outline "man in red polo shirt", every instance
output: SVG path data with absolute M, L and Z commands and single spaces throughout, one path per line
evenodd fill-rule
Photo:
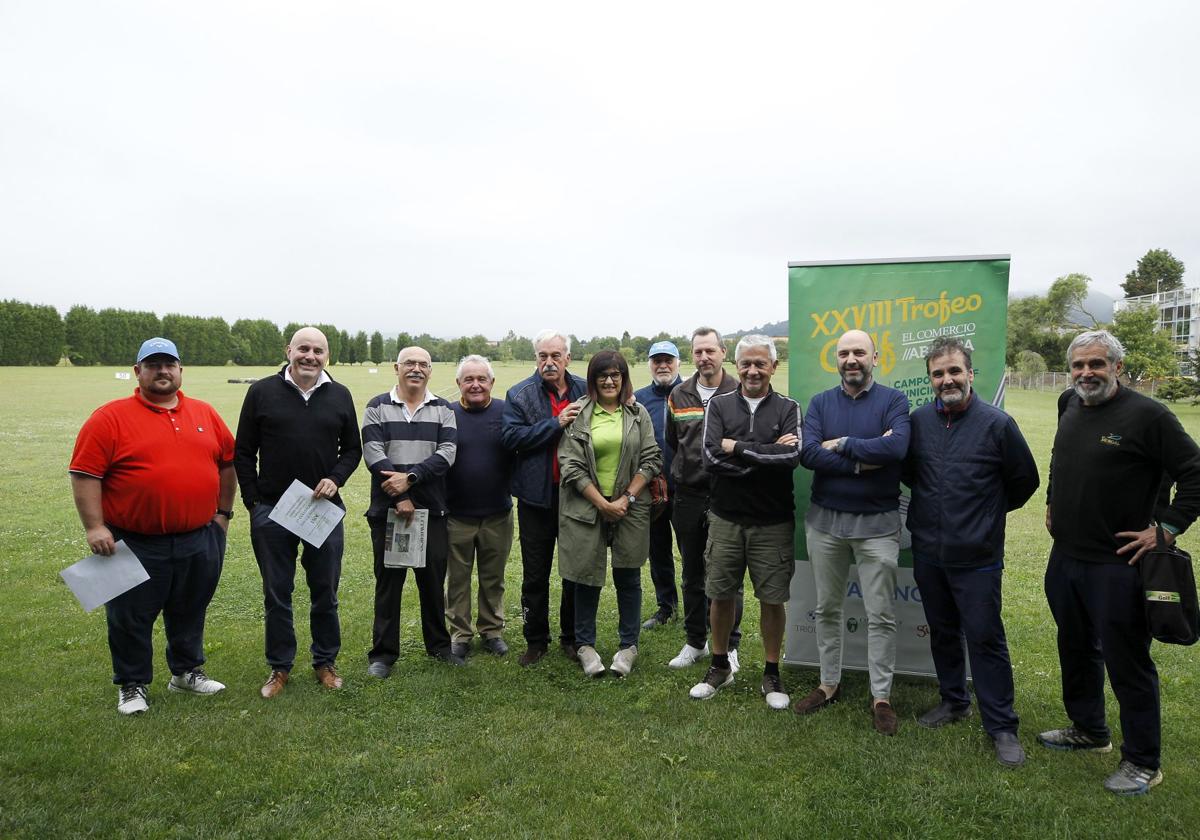
M 236 483 L 233 464 L 234 438 L 216 411 L 209 404 L 186 397 L 180 389 L 182 369 L 176 344 L 164 338 L 151 338 L 141 345 L 134 368 L 139 385 L 131 397 L 111 401 L 93 412 L 78 435 L 69 469 L 75 503 L 91 550 L 102 556 L 112 555 L 117 541 L 124 540 L 146 569 L 150 579 L 106 603 L 108 634 L 120 714 L 133 714 L 148 709 L 147 688 L 152 678 L 152 628 L 161 612 L 167 641 L 166 660 L 173 675 L 167 688 L 184 693 L 213 694 L 226 687 L 204 674 L 203 632 L 206 612 L 221 572 Z

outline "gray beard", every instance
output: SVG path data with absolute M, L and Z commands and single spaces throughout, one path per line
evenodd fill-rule
M 1082 389 L 1079 384 L 1073 386 L 1076 393 L 1084 404 L 1089 406 L 1093 406 L 1101 404 L 1112 398 L 1119 386 L 1116 378 L 1112 378 L 1104 388 L 1099 391 L 1093 393 L 1089 393 Z

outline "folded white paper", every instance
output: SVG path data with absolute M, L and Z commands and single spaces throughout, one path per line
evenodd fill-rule
M 327 499 L 316 499 L 312 497 L 313 490 L 295 479 L 269 513 L 269 518 L 314 547 L 320 548 L 329 535 L 345 516 L 345 510 Z

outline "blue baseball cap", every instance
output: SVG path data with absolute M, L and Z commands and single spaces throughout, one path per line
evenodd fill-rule
M 676 345 L 672 342 L 667 340 L 663 340 L 655 343 L 649 348 L 648 355 L 648 359 L 658 355 L 669 355 L 679 359 L 680 353 Z
M 160 337 L 154 337 L 143 342 L 137 354 L 136 363 L 140 364 L 144 359 L 152 355 L 163 354 L 171 356 L 179 361 L 180 357 L 175 343 L 167 339 Z

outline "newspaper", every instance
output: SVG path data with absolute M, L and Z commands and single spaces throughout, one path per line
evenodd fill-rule
M 426 555 L 428 520 L 429 512 L 425 509 L 419 509 L 414 512 L 411 522 L 407 522 L 392 509 L 388 510 L 384 541 L 384 558 L 383 565 L 387 568 L 424 568 L 426 564 Z

